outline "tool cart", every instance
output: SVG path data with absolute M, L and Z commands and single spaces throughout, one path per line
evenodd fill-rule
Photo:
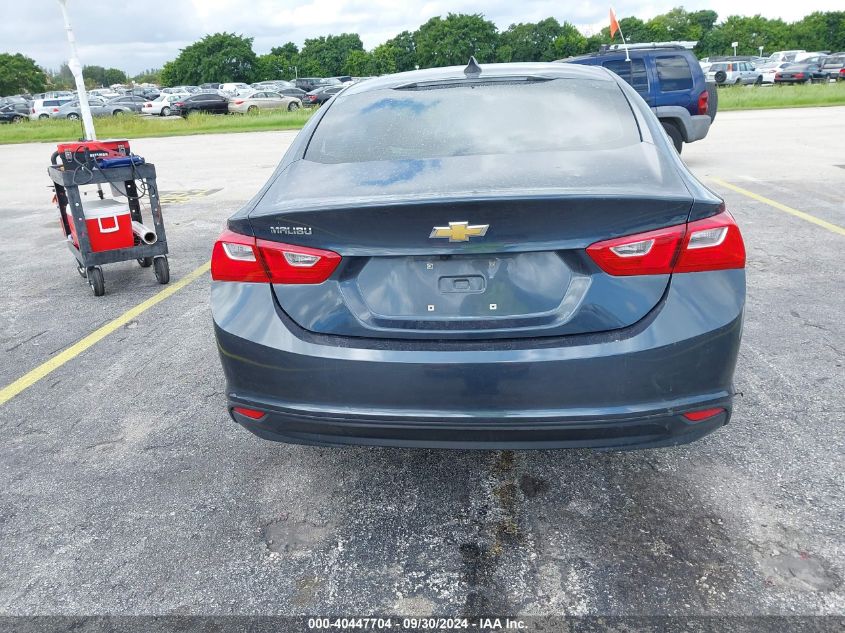
M 53 186 L 67 245 L 76 260 L 78 273 L 87 280 L 95 296 L 102 296 L 105 292 L 102 265 L 118 262 L 136 260 L 142 268 L 153 267 L 157 281 L 161 284 L 167 284 L 170 278 L 167 241 L 156 182 L 156 167 L 130 156 L 119 165 L 104 166 L 104 161 L 95 160 L 86 155 L 86 159 L 56 164 L 56 153 L 48 170 Z M 148 202 L 153 224 L 153 230 L 143 226 L 142 201 Z M 90 201 L 80 193 L 80 186 L 98 185 L 98 196 Z M 104 184 L 120 195 L 114 199 L 104 199 L 102 188 Z

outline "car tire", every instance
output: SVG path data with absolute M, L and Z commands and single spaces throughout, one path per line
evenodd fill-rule
M 24 121 L 24 117 L 22 116 L 14 116 L 12 119 L 12 123 L 17 124 L 21 123 Z
M 716 84 L 709 82 L 706 85 L 708 93 L 708 109 L 707 113 L 711 120 L 711 125 L 715 120 L 718 109 L 718 102 L 719 98 Z
M 287 110 L 292 112 L 298 110 L 300 107 L 298 103 L 294 101 L 288 104 Z
M 727 77 L 727 75 L 725 71 L 720 70 L 715 73 L 714 78 L 717 84 L 722 84 L 726 81 Z
M 252 115 L 256 115 L 260 112 L 258 106 L 254 105 L 250 105 L 247 109 L 247 114 Z
M 65 117 L 69 120 L 78 120 L 80 119 L 80 115 L 76 113 L 72 112 Z
M 660 121 L 663 127 L 670 139 L 678 154 L 681 155 L 683 144 L 683 137 L 680 130 L 676 124 L 666 121 Z
M 763 78 L 761 74 L 760 76 L 758 76 L 754 83 L 755 86 L 762 86 L 763 82 Z
M 163 107 L 160 113 L 160 116 L 165 117 L 170 115 L 170 108 L 168 107 Z
M 743 79 L 739 78 L 735 81 L 734 85 L 739 86 L 742 84 L 742 80 Z

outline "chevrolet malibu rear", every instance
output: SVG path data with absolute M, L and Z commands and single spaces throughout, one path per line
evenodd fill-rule
M 740 343 L 745 291 L 745 252 L 740 230 L 721 199 L 690 175 L 647 105 L 630 87 L 605 69 L 563 64 L 469 65 L 386 76 L 349 86 L 316 113 L 294 141 L 271 178 L 254 199 L 232 217 L 213 248 L 211 297 L 215 329 L 232 419 L 262 438 L 295 443 L 470 448 L 539 448 L 584 447 L 618 449 L 674 445 L 694 440 L 728 423 L 732 409 L 732 379 Z

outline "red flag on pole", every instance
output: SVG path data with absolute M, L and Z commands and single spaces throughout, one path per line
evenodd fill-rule
M 611 7 L 609 11 L 610 23 L 610 35 L 612 39 L 615 36 L 616 32 L 620 30 L 618 22 L 614 11 Z

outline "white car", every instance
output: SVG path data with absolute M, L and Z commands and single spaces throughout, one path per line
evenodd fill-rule
M 240 82 L 233 82 L 229 83 L 225 83 L 221 84 L 220 90 L 231 96 L 238 96 L 253 92 L 253 89 L 248 84 Z
M 37 99 L 32 102 L 29 116 L 30 120 L 49 119 L 51 115 L 58 112 L 61 106 L 74 100 L 73 96 L 62 97 L 49 99 Z
M 752 84 L 759 85 L 763 83 L 762 74 L 756 69 L 752 63 L 743 61 L 726 61 L 712 63 L 705 74 L 706 80 L 721 85 L 744 85 Z
M 171 110 L 171 104 L 187 97 L 189 93 L 177 93 L 173 94 L 162 94 L 154 100 L 145 102 L 141 108 L 141 113 L 149 115 L 168 116 Z
M 87 92 L 90 95 L 97 96 L 102 98 L 108 100 L 119 97 L 120 94 L 110 89 L 93 89 Z
M 781 62 L 779 63 L 768 63 L 757 68 L 761 75 L 763 84 L 774 84 L 774 79 L 777 72 L 782 69 L 792 64 L 792 62 Z

